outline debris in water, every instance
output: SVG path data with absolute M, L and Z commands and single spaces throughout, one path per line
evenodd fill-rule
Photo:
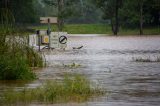
M 77 68 L 81 66 L 80 64 L 72 63 L 73 64 L 69 64 L 67 65 L 63 64 L 64 67 L 75 68 Z
M 84 47 L 82 46 L 78 47 L 73 47 L 73 49 L 82 49 Z

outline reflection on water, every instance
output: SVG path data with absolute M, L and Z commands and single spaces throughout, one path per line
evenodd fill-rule
M 80 36 L 76 37 L 72 36 L 69 39 L 68 47 L 66 51 L 58 50 L 54 50 L 50 52 L 45 52 L 47 62 L 49 66 L 48 68 L 45 68 L 40 71 L 37 71 L 37 75 L 39 76 L 39 80 L 33 82 L 25 85 L 20 85 L 21 86 L 28 86 L 32 87 L 37 86 L 46 79 L 62 79 L 62 73 L 70 72 L 71 73 L 80 73 L 85 75 L 92 81 L 105 89 L 109 92 L 105 97 L 93 98 L 86 103 L 74 104 L 76 103 L 64 104 L 56 104 L 51 106 L 112 106 L 159 106 L 160 102 L 160 63 L 141 63 L 133 62 L 132 59 L 134 57 L 149 57 L 153 59 L 153 60 L 160 56 L 160 37 L 111 37 L 99 36 L 101 37 L 95 36 L 82 37 Z M 76 63 L 82 66 L 77 68 L 73 68 L 63 67 L 67 64 L 71 64 Z M 6 83 L 0 82 L 0 91 L 6 87 L 10 87 L 10 84 Z M 72 47 L 78 47 L 83 45 L 84 47 L 79 50 L 72 50 Z M 19 87 L 19 85 L 12 84 L 16 87 Z M 31 106 L 39 106 L 41 105 L 36 105 L 32 104 Z

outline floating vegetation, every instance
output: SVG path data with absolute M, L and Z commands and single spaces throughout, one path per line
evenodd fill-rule
M 90 98 L 94 96 L 100 96 L 106 93 L 101 89 L 97 87 L 95 88 L 91 87 L 91 83 L 83 76 L 81 75 L 75 74 L 73 75 L 65 75 L 63 80 L 61 81 L 52 81 L 50 80 L 46 82 L 39 87 L 30 89 L 28 88 L 24 88 L 23 90 L 19 91 L 13 90 L 9 90 L 4 93 L 2 98 L 0 98 L 0 102 L 3 104 L 8 105 L 26 104 L 35 103 L 39 103 L 50 104 L 57 103 L 76 102 L 82 102 L 86 101 Z
M 80 64 L 72 63 L 73 64 L 69 64 L 67 65 L 63 64 L 64 67 L 73 68 L 78 68 L 82 66 Z
M 143 57 L 139 57 L 137 58 L 133 58 L 131 59 L 135 62 L 160 62 L 160 57 L 156 57 L 155 59 L 151 59 L 150 57 L 145 58 Z

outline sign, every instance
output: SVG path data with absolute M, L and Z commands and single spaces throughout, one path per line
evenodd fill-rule
M 42 36 L 42 43 L 44 44 L 48 44 L 49 42 L 49 36 Z
M 58 23 L 58 22 L 57 19 L 58 21 L 57 17 L 40 17 L 40 23 Z
M 51 32 L 50 37 L 50 47 L 53 48 L 59 48 L 59 33 L 57 32 Z
M 60 36 L 59 39 L 59 43 L 62 44 L 66 44 L 67 42 L 67 37 L 65 36 Z
M 67 47 L 67 36 L 66 38 L 67 33 L 65 32 L 52 32 L 50 35 L 50 47 L 53 48 L 62 48 L 63 49 Z
M 47 31 L 45 30 L 40 30 L 39 33 L 39 35 L 47 35 Z
M 29 45 L 33 47 L 33 46 L 37 46 L 38 42 L 37 35 L 36 34 L 34 35 L 29 35 Z
M 67 32 L 60 32 L 59 41 L 59 48 L 64 49 L 67 47 Z

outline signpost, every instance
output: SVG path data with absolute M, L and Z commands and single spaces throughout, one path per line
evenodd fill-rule
M 58 21 L 57 17 L 40 17 L 40 23 L 46 24 L 44 23 L 48 24 L 46 23 L 50 23 L 54 24 L 58 22 Z
M 59 42 L 58 41 L 59 37 L 59 33 L 57 32 L 52 32 L 50 36 L 50 47 L 53 48 L 58 48 L 59 46 Z
M 48 28 L 47 33 L 49 40 L 48 46 L 50 50 L 50 46 L 54 46 L 50 44 L 51 40 L 50 33 L 51 35 L 51 24 L 50 26 L 51 23 L 54 24 L 58 23 L 58 21 L 57 17 L 40 17 L 40 23 L 42 23 L 46 24 L 44 23 L 48 24 Z
M 47 24 L 48 24 L 48 30 L 37 30 L 37 31 L 36 35 L 32 36 L 34 35 L 29 36 L 29 42 L 30 46 L 35 46 L 35 47 L 39 46 L 38 47 L 39 52 L 41 50 L 41 46 L 49 45 L 48 46 L 49 50 L 50 48 L 57 49 L 55 48 L 65 49 L 67 46 L 67 32 L 51 32 L 51 25 L 49 24 L 54 24 L 58 22 L 57 19 L 57 17 L 40 17 L 40 23 Z

